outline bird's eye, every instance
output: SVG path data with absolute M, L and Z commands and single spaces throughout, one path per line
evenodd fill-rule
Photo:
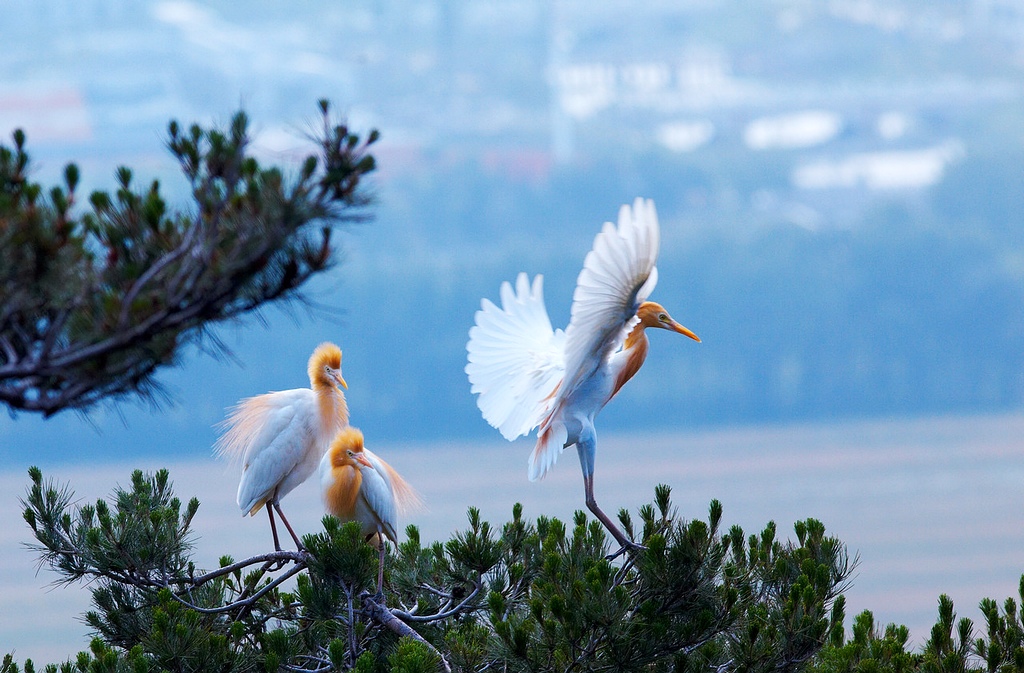
M 666 313 L 660 313 L 658 317 L 659 321 L 664 322 L 668 321 L 668 317 Z

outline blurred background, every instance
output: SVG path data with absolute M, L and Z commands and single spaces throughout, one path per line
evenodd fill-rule
M 999 600 L 1016 592 L 1024 544 L 1018 537 L 1024 392 L 1024 2 L 1017 0 L 654 0 L 646 3 L 520 0 L 393 0 L 317 3 L 90 0 L 0 0 L 0 138 L 24 127 L 38 179 L 54 183 L 69 160 L 83 169 L 82 192 L 113 187 L 116 166 L 131 165 L 141 186 L 154 178 L 181 205 L 188 190 L 164 145 L 168 121 L 226 122 L 239 107 L 249 112 L 260 159 L 294 167 L 308 151 L 318 98 L 329 98 L 356 131 L 380 130 L 371 222 L 349 226 L 340 237 L 344 262 L 311 287 L 318 309 L 275 310 L 218 331 L 235 356 L 220 360 L 195 347 L 160 378 L 168 397 L 157 409 L 131 403 L 43 420 L 30 415 L 0 415 L 1 510 L 14 520 L 0 553 L 20 601 L 36 601 L 51 577 L 34 574 L 17 503 L 32 463 L 62 481 L 94 483 L 90 497 L 104 496 L 136 467 L 182 466 L 178 492 L 232 510 L 236 475 L 209 453 L 226 406 L 254 393 L 306 385 L 305 358 L 326 338 L 341 344 L 354 422 L 380 450 L 419 467 L 411 480 L 434 500 L 421 525 L 444 539 L 472 503 L 507 518 L 506 501 L 550 502 L 564 517 L 583 504 L 574 456 L 564 456 L 557 483 L 527 484 L 527 440 L 510 447 L 481 419 L 462 369 L 473 312 L 519 271 L 544 274 L 547 305 L 555 327 L 567 324 L 574 280 L 601 224 L 637 195 L 655 199 L 662 225 L 659 284 L 653 296 L 704 340 L 700 346 L 655 333 L 647 365 L 600 417 L 602 435 L 631 448 L 638 464 L 625 476 L 598 458 L 598 498 L 607 509 L 649 501 L 655 484 L 673 475 L 683 517 L 703 517 L 713 496 L 751 532 L 772 518 L 787 532 L 795 519 L 815 515 L 862 556 L 850 603 L 875 610 L 877 620 L 910 623 L 916 641 L 926 638 L 939 592 L 951 593 L 964 614 L 973 614 L 984 590 Z M 0 617 L 0 649 L 57 660 L 85 647 L 84 592 L 62 605 L 63 588 L 46 595 L 72 631 L 41 649 Z M 508 489 L 467 490 L 508 459 Z M 265 521 L 243 527 L 262 546 Z M 309 499 L 309 527 L 319 519 L 314 492 Z M 211 562 L 222 552 L 205 539 Z

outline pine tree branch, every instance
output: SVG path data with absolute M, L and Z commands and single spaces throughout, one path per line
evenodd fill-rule
M 224 566 L 196 577 L 189 577 L 187 582 L 196 588 L 212 580 L 259 563 L 266 565 L 279 564 L 281 568 L 288 561 L 304 567 L 308 561 L 309 553 L 302 551 L 294 551 L 282 550 L 258 555 Z M 185 582 L 184 578 L 179 582 Z
M 183 592 L 176 593 L 172 590 L 171 595 L 177 602 L 201 614 L 214 615 L 244 610 L 250 608 L 264 596 L 278 587 L 293 576 L 306 569 L 305 563 L 297 561 L 291 568 L 251 595 L 243 599 L 213 608 L 206 608 L 200 607 L 181 598 L 179 593 L 189 593 L 193 588 L 198 588 L 201 584 L 193 586 Z M 180 585 L 180 580 L 173 582 L 168 580 L 161 584 L 157 583 L 149 586 L 171 589 L 173 585 Z
M 23 134 L 16 134 L 16 152 L 0 145 L 0 326 L 0 401 L 12 408 L 51 415 L 70 408 L 86 409 L 104 399 L 131 396 L 152 400 L 159 387 L 152 378 L 159 369 L 173 362 L 182 345 L 201 342 L 211 325 L 241 317 L 273 302 L 302 300 L 304 283 L 333 265 L 336 253 L 329 243 L 332 227 L 361 217 L 359 210 L 370 201 L 360 191 L 361 180 L 376 167 L 368 150 L 378 137 L 374 131 L 363 142 L 343 125 L 331 124 L 326 102 L 321 104 L 324 122 L 317 156 L 307 157 L 296 180 L 286 180 L 282 169 L 261 167 L 248 153 L 247 118 L 239 112 L 228 131 L 192 127 L 186 134 L 173 122 L 168 145 L 192 186 L 193 213 L 168 212 L 155 183 L 145 192 L 132 189 L 130 169 L 119 169 L 116 193 L 94 192 L 90 198 L 91 210 L 80 215 L 72 211 L 79 171 L 70 165 L 66 172 L 67 187 L 48 190 L 30 180 Z M 225 347 L 214 339 L 215 354 Z
M 388 569 L 389 602 L 412 609 L 395 609 L 362 589 L 374 585 L 378 554 L 367 544 L 358 523 L 324 517 L 324 531 L 303 538 L 308 552 L 274 552 L 236 561 L 226 558 L 216 570 L 198 572 L 190 561 L 189 527 L 199 506 L 194 498 L 184 510 L 171 491 L 166 470 L 151 476 L 133 473 L 131 491 L 117 489 L 114 502 L 76 507 L 71 490 L 45 482 L 34 467 L 24 515 L 38 541 L 42 559 L 68 581 L 91 580 L 94 606 L 86 619 L 108 645 L 127 653 L 137 647 L 156 662 L 179 656 L 207 657 L 213 644 L 224 649 L 221 670 L 256 660 L 299 673 L 361 667 L 368 661 L 401 669 L 485 670 L 499 668 L 552 672 L 664 670 L 775 673 L 803 670 L 827 642 L 835 642 L 843 620 L 842 600 L 829 604 L 848 580 L 850 568 L 844 545 L 824 535 L 824 526 L 810 519 L 797 525 L 799 544 L 776 541 L 772 524 L 748 542 L 738 527 L 721 537 L 715 520 L 644 525 L 646 550 L 615 565 L 606 560 L 600 534 L 581 513 L 571 531 L 555 519 L 503 527 L 500 539 L 489 536 L 492 528 L 471 509 L 470 529 L 423 549 L 413 526 Z M 958 625 L 950 601 L 940 604 L 941 626 L 934 633 L 927 658 L 959 661 L 971 655 L 970 626 Z M 998 620 L 998 608 L 989 605 L 986 616 Z M 283 583 L 294 580 L 295 590 L 282 590 Z
M 415 615 L 405 611 L 394 609 L 390 610 L 395 616 L 407 622 L 431 622 L 445 619 L 462 613 L 478 594 L 483 587 L 482 583 L 478 581 L 474 583 L 474 589 L 457 605 L 451 608 L 446 607 L 452 602 L 449 596 L 449 601 L 443 609 L 434 614 L 426 615 Z
M 425 645 L 438 656 L 445 672 L 450 673 L 452 669 L 444 656 L 429 642 L 399 618 L 395 612 L 380 604 L 366 591 L 360 597 L 364 610 L 371 619 L 392 631 L 398 635 L 411 638 Z

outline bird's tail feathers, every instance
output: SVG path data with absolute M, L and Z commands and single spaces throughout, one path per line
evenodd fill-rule
M 262 429 L 270 406 L 268 395 L 259 395 L 242 400 L 230 410 L 229 415 L 216 426 L 224 431 L 214 445 L 214 453 L 219 458 L 226 458 L 234 466 L 240 465 L 247 450 Z
M 247 510 L 243 510 L 242 515 L 244 519 L 247 516 L 254 516 L 266 505 L 266 500 L 260 500 Z
M 364 448 L 363 451 L 371 461 L 379 465 L 385 472 L 394 497 L 397 510 L 400 514 L 405 515 L 425 508 L 422 498 L 413 486 L 408 483 L 392 466 L 368 449 Z
M 528 475 L 531 482 L 541 479 L 555 464 L 559 455 L 564 448 L 568 435 L 565 425 L 558 421 L 544 423 L 538 435 L 538 440 L 529 458 L 528 467 Z
M 424 509 L 424 504 L 422 498 L 414 488 L 400 476 L 396 472 L 392 471 L 391 477 L 392 481 L 392 487 L 398 511 L 403 515 Z

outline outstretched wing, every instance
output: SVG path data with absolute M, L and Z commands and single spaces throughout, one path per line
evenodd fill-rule
M 593 247 L 586 257 L 574 291 L 570 322 L 565 335 L 565 382 L 558 396 L 565 397 L 591 375 L 612 353 L 620 348 L 627 334 L 637 321 L 636 312 L 640 304 L 649 296 L 657 281 L 656 261 L 660 240 L 658 220 L 653 201 L 636 198 L 631 209 L 627 204 L 620 208 L 617 227 L 608 222 L 596 237 Z
M 471 392 L 479 394 L 477 402 L 484 418 L 510 441 L 536 427 L 550 409 L 554 395 L 564 372 L 563 346 L 565 335 L 561 330 L 553 331 L 543 300 L 542 276 L 537 274 L 531 286 L 526 273 L 517 276 L 515 291 L 507 281 L 501 285 L 501 308 L 484 298 L 481 309 L 475 313 L 475 326 L 471 328 L 467 345 L 468 363 L 465 369 L 471 384 Z

